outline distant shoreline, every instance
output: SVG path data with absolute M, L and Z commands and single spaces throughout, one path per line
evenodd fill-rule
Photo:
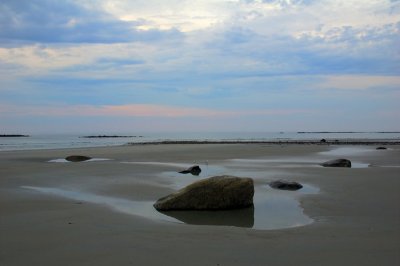
M 31 137 L 29 135 L 15 134 L 4 134 L 0 135 L 0 137 Z
M 78 138 L 140 138 L 144 136 L 132 136 L 116 135 L 91 135 L 87 136 L 82 136 Z
M 204 141 L 188 140 L 190 141 L 180 140 L 175 141 L 173 140 L 166 140 L 168 141 L 146 142 L 131 142 L 126 145 L 162 145 L 185 144 L 262 144 L 281 145 L 285 144 L 290 145 L 400 145 L 400 140 L 389 141 L 387 140 L 339 140 L 335 141 L 327 140 L 325 142 L 313 140 L 296 140 L 274 141 Z
M 398 131 L 374 131 L 370 132 L 358 131 L 300 131 L 295 133 L 300 134 L 366 134 L 371 133 L 388 134 L 399 134 L 400 132 Z

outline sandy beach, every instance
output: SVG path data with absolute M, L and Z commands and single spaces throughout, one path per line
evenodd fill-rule
M 167 145 L 140 145 L 97 148 L 21 151 L 0 151 L 0 265 L 9 266 L 22 265 L 250 265 L 400 265 L 400 145 L 386 145 L 387 150 L 377 150 L 375 145 L 323 145 L 223 144 L 171 144 Z M 170 217 L 155 211 L 151 206 L 157 199 L 199 179 L 223 174 L 254 178 L 258 202 L 249 217 L 236 216 L 225 225 L 213 225 L 212 220 L 201 223 L 194 217 Z M 305 192 L 276 191 L 268 187 L 268 183 L 278 179 L 297 181 L 305 185 Z M 325 168 L 318 165 L 323 162 L 335 158 L 346 158 L 352 161 L 354 168 Z M 178 171 L 197 163 L 203 170 L 201 176 L 179 175 Z M 63 162 L 63 158 L 75 154 L 86 155 L 96 159 L 92 161 L 75 163 Z M 263 204 L 271 204 L 270 199 L 276 201 L 271 208 L 272 214 L 264 214 Z M 248 218 L 249 222 L 242 227 L 239 220 Z M 281 220 L 272 220 L 275 214 L 283 215 Z M 288 202 L 288 215 L 281 201 Z

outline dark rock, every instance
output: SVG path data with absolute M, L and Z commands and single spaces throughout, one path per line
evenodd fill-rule
M 254 186 L 253 180 L 250 178 L 242 178 L 230 176 L 216 176 L 195 182 L 188 186 L 174 193 L 160 199 L 153 205 L 158 211 L 181 210 L 215 210 L 238 209 L 253 206 Z
M 190 174 L 198 176 L 201 172 L 201 168 L 197 165 L 190 167 L 187 169 L 179 172 L 179 173 L 186 174 L 190 173 Z
M 72 155 L 65 158 L 65 160 L 72 162 L 79 162 L 86 161 L 91 159 L 91 157 L 79 155 Z
M 376 150 L 386 150 L 388 148 L 384 147 L 377 147 Z
M 279 181 L 274 181 L 268 184 L 272 187 L 272 188 L 284 190 L 289 190 L 293 191 L 301 189 L 303 187 L 300 183 L 288 181 L 282 180 L 277 180 Z
M 320 142 L 322 143 L 326 143 L 326 139 L 321 139 Z
M 325 167 L 346 167 L 351 168 L 351 161 L 346 159 L 335 159 L 322 163 L 321 165 Z

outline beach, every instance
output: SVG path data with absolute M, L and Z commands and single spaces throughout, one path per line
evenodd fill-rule
M 184 144 L 154 144 L 107 147 L 0 152 L 0 265 L 10 266 L 17 265 L 400 265 L 400 146 L 386 143 L 387 150 L 377 150 L 375 145 L 272 144 L 265 143 L 205 144 L 188 143 Z M 288 215 L 292 222 L 278 221 L 267 226 L 257 220 L 265 197 L 254 208 L 255 213 L 248 226 L 237 226 L 234 220 L 231 225 L 196 224 L 196 220 L 187 223 L 176 218 L 157 213 L 151 206 L 155 201 L 201 178 L 224 174 L 254 178 L 256 193 L 274 194 L 278 205 L 281 198 L 290 203 L 296 213 Z M 306 192 L 278 192 L 268 187 L 268 183 L 279 178 L 305 184 Z M 324 161 L 345 157 L 353 162 L 353 168 L 326 168 L 318 165 Z M 180 175 L 176 172 L 192 165 L 201 165 L 203 176 Z M 64 157 L 77 154 L 90 156 L 95 160 L 77 163 L 63 162 Z

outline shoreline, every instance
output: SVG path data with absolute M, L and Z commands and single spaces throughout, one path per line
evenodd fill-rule
M 333 140 L 327 140 L 323 142 L 320 140 L 290 140 L 268 141 L 262 141 L 252 140 L 248 141 L 246 140 L 242 141 L 238 140 L 217 141 L 209 140 L 164 140 L 166 141 L 132 142 L 125 144 L 129 146 L 142 145 L 165 145 L 188 144 L 263 144 L 280 145 L 285 144 L 292 145 L 327 145 L 325 146 L 334 145 L 400 145 L 400 140 Z
M 114 145 L 97 145 L 89 146 L 67 147 L 56 147 L 34 148 L 0 149 L 0 153 L 13 152 L 29 152 L 42 151 L 75 150 L 100 149 L 140 146 L 156 146 L 191 145 L 242 145 L 265 145 L 280 146 L 284 145 L 291 146 L 314 146 L 318 147 L 346 146 L 389 146 L 391 145 L 396 146 L 400 145 L 400 141 L 394 140 L 363 140 L 341 141 L 331 141 L 327 140 L 326 142 L 316 141 L 311 140 L 309 141 L 298 140 L 288 141 L 192 141 L 180 140 L 176 141 L 170 140 L 165 141 L 136 142 Z
M 378 140 L 365 140 L 333 141 L 327 140 L 324 142 L 313 140 L 298 140 L 276 141 L 212 141 L 208 140 L 204 141 L 198 140 L 172 140 L 160 141 L 138 142 L 133 142 L 115 145 L 101 145 L 70 147 L 57 147 L 35 148 L 3 149 L 5 150 L 0 149 L 0 153 L 13 152 L 37 152 L 75 150 L 102 149 L 141 146 L 155 146 L 192 145 L 242 145 L 265 145 L 280 146 L 284 145 L 291 146 L 312 146 L 321 147 L 348 146 L 396 146 L 400 145 L 400 141 L 394 140 L 386 140 L 380 139 Z
M 0 138 L 19 138 L 23 137 L 26 138 L 30 137 L 30 135 L 14 134 L 2 134 L 1 133 Z
M 21 137 L 15 138 L 5 137 L 0 139 L 0 151 L 25 150 L 43 150 L 52 149 L 106 147 L 128 145 L 192 144 L 250 144 L 273 145 L 293 145 L 297 144 L 310 145 L 391 145 L 393 144 L 400 145 L 400 133 L 390 132 L 386 132 L 386 134 L 376 132 L 354 133 L 337 132 L 335 133 L 321 133 L 271 132 L 196 132 L 176 132 L 140 133 L 136 132 L 135 134 L 131 133 L 97 134 L 88 135 L 80 134 L 51 134 L 33 135 L 28 138 Z

